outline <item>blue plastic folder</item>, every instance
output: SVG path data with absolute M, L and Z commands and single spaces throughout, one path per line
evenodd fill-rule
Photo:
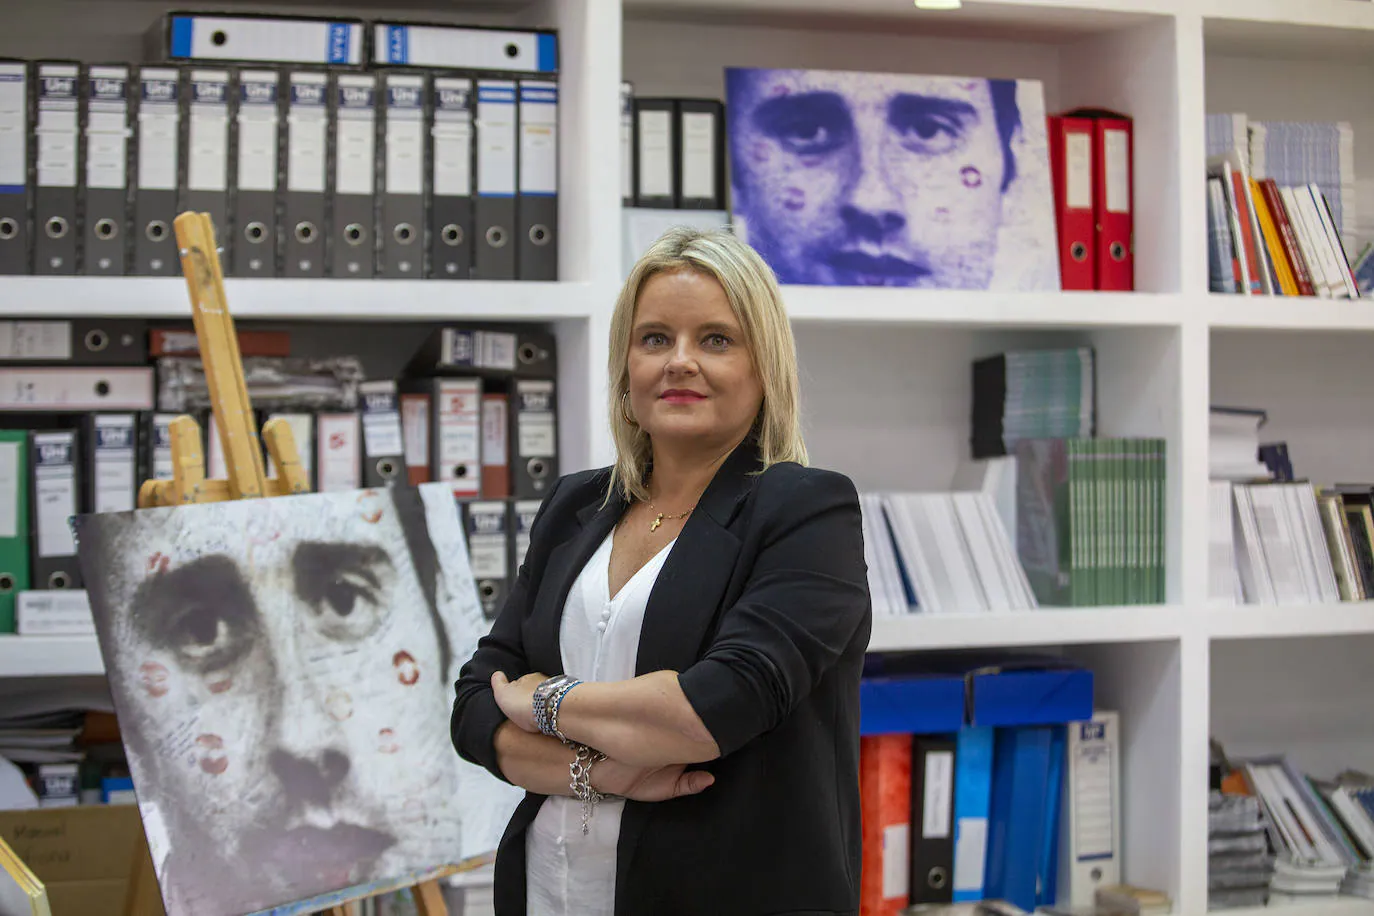
M 1056 657 L 954 653 L 935 656 L 871 656 L 865 667 L 865 676 L 860 686 L 861 734 L 934 734 L 956 732 L 965 725 L 999 727 L 1058 724 L 1093 717 L 1093 673 Z

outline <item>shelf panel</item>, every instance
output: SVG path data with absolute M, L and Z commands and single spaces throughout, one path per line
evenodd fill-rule
M 1290 606 L 1261 606 L 1213 607 L 1205 610 L 1206 628 L 1212 640 L 1282 638 L 1374 634 L 1374 601 Z
M 671 18 L 689 15 L 695 22 L 714 21 L 723 24 L 787 25 L 791 27 L 840 28 L 853 32 L 876 27 L 955 37 L 1005 38 L 1023 42 L 1063 41 L 1137 23 L 1146 18 L 1173 14 L 1184 0 L 1122 0 L 1108 3 L 1101 0 L 966 0 L 959 10 L 919 11 L 909 3 L 895 4 L 890 0 L 849 0 L 839 13 L 831 0 L 624 0 L 626 15 L 644 18 Z
M 587 318 L 593 305 L 592 287 L 587 283 L 412 280 L 284 279 L 230 279 L 225 280 L 225 293 L 236 319 L 265 319 L 379 321 L 490 319 L 547 320 Z M 7 277 L 0 280 L 0 294 L 6 316 L 45 317 L 107 317 L 190 318 L 188 290 L 182 277 Z
M 1364 63 L 1374 46 L 1374 7 L 1370 3 L 1341 0 L 1210 0 L 1202 6 L 1206 52 L 1231 56 L 1324 61 L 1341 60 Z
M 1209 294 L 1207 303 L 1209 326 L 1214 329 L 1251 330 L 1350 331 L 1374 331 L 1374 302 L 1367 300 L 1330 300 L 1307 297 L 1244 296 L 1227 294 Z
M 7 635 L 0 635 L 0 678 L 14 677 L 85 676 L 104 674 L 103 660 L 96 636 L 71 637 Z
M 1120 643 L 1177 640 L 1181 638 L 1185 619 L 1181 610 L 1173 605 L 1068 609 L 1045 609 L 1004 613 L 947 614 L 916 614 L 900 617 L 875 617 L 868 652 L 950 649 Z
M 1168 294 L 1076 292 L 1017 293 L 982 291 L 948 291 L 871 287 L 832 287 L 784 286 L 783 297 L 790 317 L 797 322 L 848 324 L 929 325 L 952 327 L 976 327 L 1017 328 L 1170 327 L 1182 324 L 1185 311 L 1182 297 Z
M 1374 916 L 1374 901 L 1353 897 L 1342 896 L 1322 899 L 1310 902 L 1287 904 L 1276 904 L 1272 906 L 1215 911 L 1229 916 Z

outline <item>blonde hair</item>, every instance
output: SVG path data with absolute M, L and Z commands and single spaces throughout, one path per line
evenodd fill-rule
M 629 389 L 628 355 L 639 295 L 649 279 L 658 274 L 687 268 L 713 278 L 720 284 L 739 324 L 763 393 L 761 411 L 748 437 L 756 442 L 764 469 L 779 462 L 807 463 L 807 454 L 801 430 L 798 373 L 795 342 L 776 278 L 766 261 L 728 229 L 704 230 L 679 226 L 662 235 L 635 264 L 618 297 L 610 326 L 609 359 L 609 421 L 616 452 L 607 497 L 619 487 L 628 501 L 649 499 L 644 480 L 651 460 L 650 436 L 626 417 L 623 404 Z

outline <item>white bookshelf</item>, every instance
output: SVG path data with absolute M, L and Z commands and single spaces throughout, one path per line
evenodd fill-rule
M 235 315 L 260 321 L 425 323 L 466 319 L 552 320 L 560 335 L 560 442 L 566 470 L 605 464 L 612 454 L 604 420 L 606 333 L 621 274 L 618 83 L 627 77 L 641 94 L 722 96 L 724 66 L 788 66 L 931 72 L 1040 79 L 1050 112 L 1084 103 L 1119 108 L 1135 117 L 1137 294 L 944 292 L 796 287 L 784 290 L 799 342 L 807 439 L 815 463 L 845 471 L 864 489 L 943 488 L 967 449 L 971 360 L 1012 347 L 1091 344 L 1098 349 L 1100 434 L 1162 436 L 1168 441 L 1168 605 L 874 620 L 873 650 L 1016 646 L 1056 651 L 1094 666 L 1100 702 L 1122 710 L 1126 879 L 1167 889 L 1179 914 L 1206 910 L 1206 741 L 1212 734 L 1243 749 L 1293 750 L 1298 760 L 1374 768 L 1374 730 L 1323 687 L 1337 664 L 1340 688 L 1366 697 L 1374 679 L 1357 661 L 1374 643 L 1374 604 L 1275 608 L 1215 608 L 1207 606 L 1207 405 L 1224 402 L 1269 408 L 1266 438 L 1287 439 L 1302 472 L 1322 481 L 1369 479 L 1374 465 L 1374 302 L 1278 301 L 1207 293 L 1202 120 L 1207 111 L 1244 111 L 1257 118 L 1303 117 L 1350 120 L 1355 126 L 1360 211 L 1374 217 L 1374 110 L 1366 102 L 1374 58 L 1374 3 L 1362 0 L 967 0 L 959 12 L 921 12 L 902 0 L 543 0 L 505 4 L 409 0 L 404 9 L 353 2 L 347 15 L 559 28 L 562 63 L 561 277 L 551 284 L 301 280 L 227 282 Z M 8 10 L 0 55 L 136 61 L 145 27 L 175 4 L 164 0 L 52 0 Z M 0 278 L 0 315 L 187 317 L 181 279 Z M 102 673 L 95 639 L 36 640 L 0 636 L 0 676 L 42 680 Z M 1314 916 L 1374 915 L 1374 904 L 1345 900 L 1280 910 Z M 1248 706 L 1241 699 L 1262 689 L 1268 668 L 1286 672 L 1282 696 Z M 236 9 L 332 11 L 327 3 L 236 4 Z

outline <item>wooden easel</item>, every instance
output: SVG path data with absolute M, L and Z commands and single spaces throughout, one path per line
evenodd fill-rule
M 261 439 L 279 472 L 276 478 L 267 477 L 244 375 L 236 330 L 223 288 L 223 276 L 210 215 L 185 211 L 176 218 L 174 226 L 213 412 L 221 438 L 227 469 L 227 479 L 206 479 L 200 427 L 191 416 L 179 416 L 170 424 L 173 471 L 172 480 L 147 480 L 139 487 L 138 508 L 259 498 L 310 492 L 290 426 L 280 418 L 267 421 Z M 125 916 L 142 916 L 162 912 L 159 889 L 142 830 L 125 903 Z M 449 916 L 436 876 L 412 885 L 419 916 Z M 326 916 L 351 916 L 351 902 L 323 909 Z M 368 897 L 362 891 L 354 900 Z

